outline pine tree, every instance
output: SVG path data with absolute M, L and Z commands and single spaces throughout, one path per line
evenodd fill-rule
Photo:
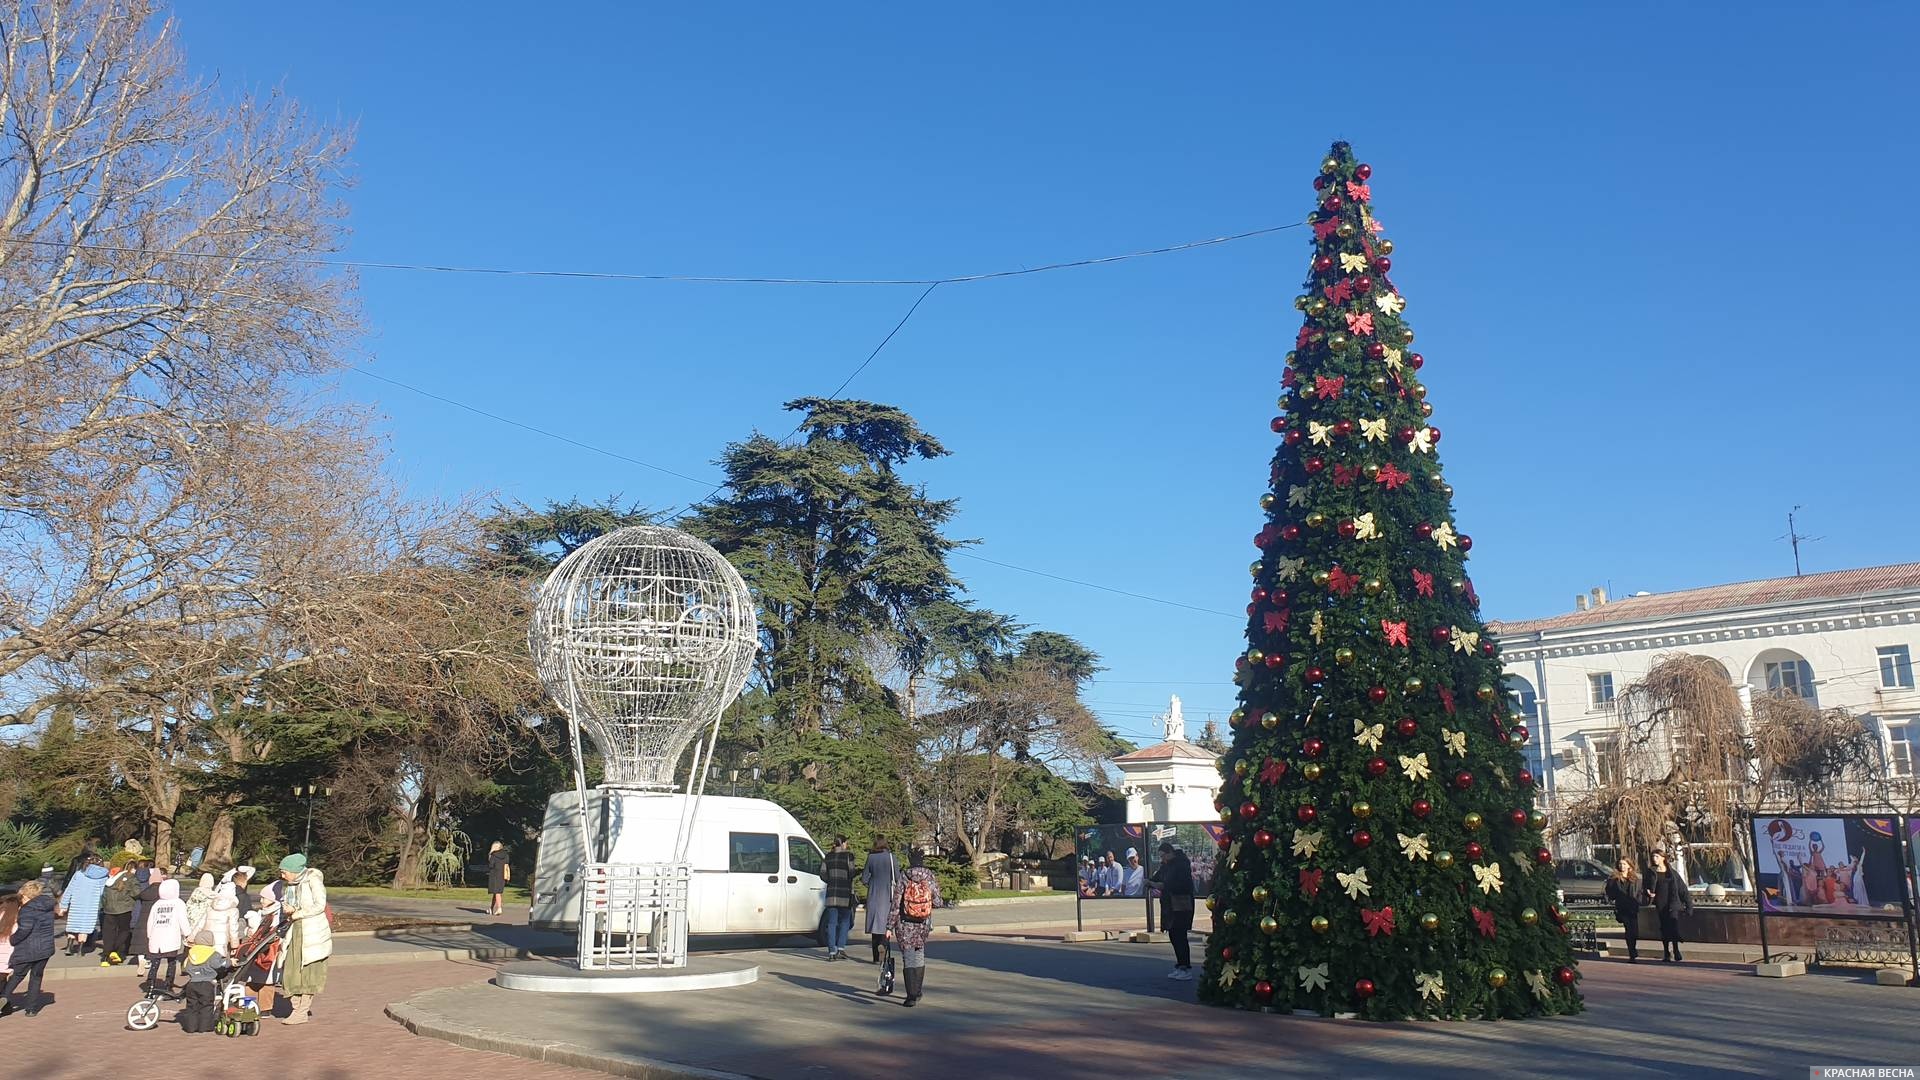
M 1315 179 L 1314 252 L 1306 292 L 1294 302 L 1306 316 L 1284 370 L 1274 458 L 1249 612 L 1248 649 L 1235 664 L 1240 693 L 1220 804 L 1227 828 L 1201 999 L 1244 1008 L 1357 1014 L 1370 1019 L 1510 1017 L 1577 1012 L 1581 1006 L 1565 921 L 1520 748 L 1528 737 L 1500 692 L 1501 664 L 1464 565 L 1473 542 L 1455 524 L 1417 354 L 1391 274 L 1393 246 L 1372 214 L 1369 167 L 1336 142 Z

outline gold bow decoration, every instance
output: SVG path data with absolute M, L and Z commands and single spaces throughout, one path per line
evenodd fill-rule
M 1321 829 L 1305 830 L 1296 828 L 1292 840 L 1292 854 L 1305 858 L 1312 858 L 1325 839 L 1325 832 Z
M 1276 578 L 1283 581 L 1291 580 L 1298 576 L 1304 566 L 1304 559 L 1297 557 L 1282 557 L 1277 561 L 1275 574 Z
M 1551 996 L 1552 991 L 1543 972 L 1526 972 L 1526 980 L 1530 988 L 1535 995 L 1543 1000 Z
M 1359 419 L 1359 426 L 1362 436 L 1366 441 L 1375 442 L 1385 441 L 1387 437 L 1387 420 L 1382 417 L 1373 419 Z
M 1230 962 L 1223 965 L 1218 977 L 1219 985 L 1223 988 L 1230 987 L 1238 980 L 1239 972 L 1236 964 Z
M 1313 967 L 1301 966 L 1297 969 L 1298 979 L 1303 990 L 1310 992 L 1318 989 L 1325 989 L 1328 984 L 1329 966 L 1326 962 Z
M 1358 899 L 1363 896 L 1370 895 L 1370 884 L 1367 878 L 1367 872 L 1364 867 L 1351 874 L 1336 871 L 1336 877 L 1339 883 L 1346 891 L 1350 899 Z
M 1458 539 L 1450 523 L 1444 522 L 1432 530 L 1431 539 L 1443 550 L 1457 546 Z
M 1289 507 L 1297 507 L 1304 506 L 1307 493 L 1305 487 L 1298 485 L 1290 485 L 1288 490 L 1287 503 Z
M 1376 307 L 1384 314 L 1395 315 L 1399 314 L 1405 307 L 1404 298 L 1397 293 L 1383 292 L 1375 296 Z
M 1395 348 L 1387 348 L 1384 353 L 1383 360 L 1389 370 L 1397 372 L 1401 369 L 1403 356 L 1402 350 Z
M 1399 763 L 1409 781 L 1416 781 L 1428 778 L 1431 774 L 1428 759 L 1425 751 L 1413 756 L 1401 755 L 1399 759 Z
M 1416 987 L 1424 1000 L 1438 1000 L 1445 997 L 1445 992 L 1442 974 L 1419 972 L 1415 976 Z
M 1378 538 L 1378 531 L 1373 512 L 1366 512 L 1354 519 L 1356 540 L 1368 540 Z
M 1309 443 L 1313 445 L 1331 445 L 1332 425 L 1322 423 L 1315 421 L 1309 421 L 1308 426 Z
M 1342 270 L 1347 273 L 1357 273 L 1364 272 L 1367 267 L 1367 256 L 1362 253 L 1342 252 L 1339 257 Z
M 1442 729 L 1443 742 L 1448 752 L 1453 756 L 1464 757 L 1466 748 L 1466 733 L 1462 731 L 1455 731 Z
M 1408 444 L 1409 451 L 1416 454 L 1433 452 L 1432 429 L 1423 427 L 1416 430 L 1412 439 Z
M 1354 723 L 1354 741 L 1366 747 L 1370 750 L 1377 750 L 1383 742 L 1384 734 L 1384 723 L 1378 723 L 1371 725 L 1367 725 L 1364 720 L 1356 719 Z
M 1477 885 L 1482 889 L 1483 893 L 1490 893 L 1501 892 L 1503 885 L 1500 866 L 1497 862 L 1490 864 L 1476 864 L 1472 867 Z
M 1456 626 L 1452 628 L 1452 641 L 1455 651 L 1471 654 L 1479 645 L 1480 635 L 1478 631 L 1468 631 Z
M 1322 612 L 1317 611 L 1312 614 L 1309 626 L 1310 633 L 1315 643 L 1321 643 L 1325 632 L 1325 620 Z
M 1427 834 L 1423 833 L 1413 836 L 1402 833 L 1397 834 L 1398 842 L 1404 854 L 1409 861 L 1416 859 L 1430 859 L 1430 846 Z

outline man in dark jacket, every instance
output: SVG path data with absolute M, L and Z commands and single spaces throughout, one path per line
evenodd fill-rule
M 1159 847 L 1160 863 L 1151 880 L 1160 888 L 1162 921 L 1173 948 L 1176 964 L 1168 978 L 1178 981 L 1191 981 L 1192 975 L 1188 935 L 1193 923 L 1195 911 L 1194 881 L 1189 857 L 1170 842 L 1163 842 Z
M 29 1017 L 37 1015 L 42 1006 L 40 991 L 44 970 L 54 951 L 55 902 L 52 895 L 42 890 L 37 882 L 29 882 L 21 888 L 20 895 L 23 902 L 15 926 L 9 939 L 14 948 L 11 961 L 12 973 L 0 993 L 0 1017 L 17 1010 L 12 993 L 24 981 L 27 987 L 25 1011 Z

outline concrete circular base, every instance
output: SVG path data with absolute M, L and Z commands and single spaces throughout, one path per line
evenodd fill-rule
M 572 960 L 537 959 L 500 965 L 492 982 L 503 989 L 550 993 L 639 994 L 712 989 L 746 985 L 757 981 L 760 971 L 756 964 L 723 956 L 691 956 L 686 967 L 642 970 L 580 970 Z

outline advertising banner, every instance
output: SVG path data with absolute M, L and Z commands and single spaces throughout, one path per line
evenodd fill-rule
M 1077 888 L 1082 899 L 1132 899 L 1137 901 L 1146 897 L 1149 853 L 1145 837 L 1145 826 L 1136 824 L 1081 827 L 1077 833 Z
M 1224 827 L 1217 823 L 1173 823 L 1146 825 L 1149 872 L 1150 881 L 1158 872 L 1161 859 L 1159 849 L 1162 843 L 1171 842 L 1189 858 L 1193 874 L 1195 895 L 1202 898 L 1211 894 L 1217 861 L 1220 856 L 1217 839 L 1224 834 Z
M 1824 815 L 1756 817 L 1753 822 L 1759 898 L 1763 911 L 1771 915 L 1839 916 L 1898 919 L 1902 917 L 1904 862 L 1896 817 Z

